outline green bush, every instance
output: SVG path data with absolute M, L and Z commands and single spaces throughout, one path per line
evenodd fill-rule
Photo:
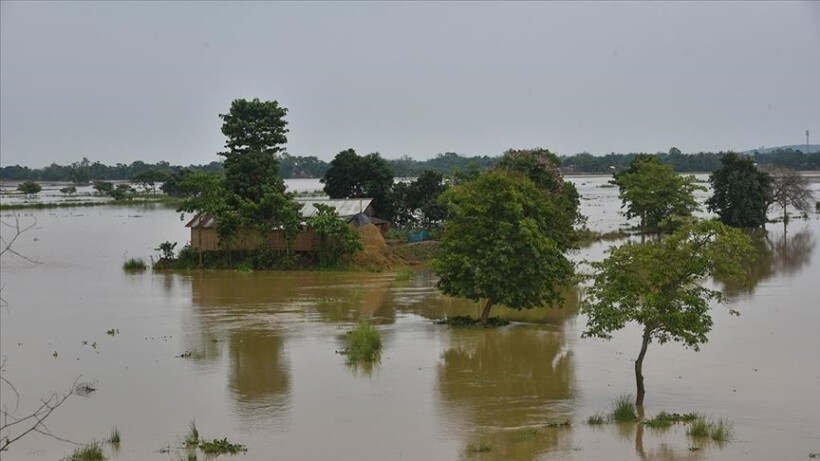
M 147 266 L 145 262 L 141 259 L 132 258 L 128 260 L 123 264 L 123 270 L 130 272 L 138 272 L 146 270 Z
M 347 333 L 347 337 L 348 345 L 344 351 L 347 357 L 348 363 L 373 362 L 378 360 L 382 345 L 380 335 L 376 328 L 366 322 L 362 321 L 352 330 Z
M 633 422 L 637 420 L 637 416 L 635 406 L 633 402 L 633 396 L 625 394 L 618 397 L 612 405 L 610 415 L 611 420 L 617 422 Z
M 106 459 L 101 446 L 99 442 L 93 442 L 93 443 L 76 448 L 69 457 L 65 458 L 65 461 L 102 461 Z
M 42 188 L 38 183 L 31 181 L 26 181 L 18 185 L 17 190 L 22 193 L 28 195 L 34 195 L 40 192 Z

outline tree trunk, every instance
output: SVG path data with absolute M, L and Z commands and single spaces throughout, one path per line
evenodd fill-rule
M 640 409 L 643 405 L 645 393 L 644 380 L 642 372 L 642 367 L 643 363 L 651 337 L 649 328 L 645 326 L 645 328 L 642 340 L 642 346 L 638 357 L 635 363 L 635 373 L 637 390 L 636 405 Z
M 481 314 L 480 321 L 482 325 L 486 325 L 488 321 L 490 312 L 491 309 L 494 304 L 494 300 L 488 299 L 485 304 L 484 306 Z

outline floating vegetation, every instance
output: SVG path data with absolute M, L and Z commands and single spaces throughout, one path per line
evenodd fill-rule
M 606 423 L 607 421 L 607 416 L 601 413 L 597 413 L 587 418 L 587 423 L 590 425 L 601 425 Z
M 74 393 L 81 396 L 87 396 L 91 394 L 97 390 L 97 389 L 93 383 L 87 381 L 79 383 L 75 386 Z
M 112 336 L 116 336 L 114 335 L 119 334 L 119 330 L 114 328 L 110 328 L 112 329 L 107 330 L 106 334 Z
M 679 413 L 669 413 L 665 411 L 662 411 L 654 417 L 643 421 L 643 424 L 648 427 L 661 429 L 670 427 L 676 423 L 687 423 L 692 422 L 698 419 L 699 415 L 695 413 L 677 414 Z
M 141 259 L 136 258 L 132 258 L 128 260 L 123 264 L 123 269 L 128 272 L 141 272 L 146 270 L 147 266 L 145 262 Z
M 226 437 L 222 439 L 214 439 L 210 441 L 204 441 L 200 442 L 199 447 L 202 452 L 206 454 L 235 454 L 247 452 L 247 449 L 244 445 L 228 441 Z
M 64 461 L 103 461 L 106 459 L 103 453 L 102 447 L 99 442 L 92 442 L 92 443 L 76 448 L 69 457 L 65 458 Z
M 366 322 L 362 321 L 352 330 L 347 333 L 348 346 L 344 350 L 348 363 L 373 362 L 378 360 L 382 346 L 381 337 L 377 329 Z
M 467 446 L 467 452 L 472 453 L 483 453 L 492 452 L 494 448 L 491 444 L 481 443 L 477 445 L 471 444 Z
M 107 442 L 113 446 L 118 447 L 120 444 L 121 440 L 121 436 L 119 431 L 117 427 L 115 426 L 114 426 L 108 439 Z
M 190 449 L 198 447 L 200 442 L 200 435 L 196 425 L 195 420 L 191 420 L 189 427 L 189 431 L 183 443 L 184 447 Z
M 186 350 L 182 353 L 178 355 L 174 356 L 177 358 L 190 359 L 194 359 L 199 358 L 202 356 L 198 353 Z
M 412 269 L 404 267 L 406 268 L 401 268 L 396 272 L 394 280 L 397 282 L 406 282 L 410 281 L 415 278 L 416 272 Z
M 492 328 L 502 327 L 510 324 L 510 321 L 496 317 L 490 317 L 485 325 L 481 323 L 480 319 L 462 315 L 454 316 L 435 321 L 434 323 L 438 325 L 447 325 L 453 327 L 469 327 Z
M 702 417 L 699 417 L 691 422 L 690 426 L 687 431 L 687 435 L 692 437 L 701 439 L 708 438 L 716 442 L 721 443 L 727 442 L 733 436 L 733 424 L 729 421 L 725 419 L 720 419 L 717 421 L 708 420 Z

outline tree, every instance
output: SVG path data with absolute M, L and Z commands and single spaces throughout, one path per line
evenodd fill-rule
M 784 225 L 788 223 L 788 218 L 787 207 L 790 205 L 800 211 L 807 213 L 811 210 L 814 197 L 807 178 L 793 170 L 780 170 L 773 173 L 772 201 L 782 209 Z
M 26 181 L 18 185 L 17 190 L 22 193 L 28 195 L 34 195 L 40 192 L 42 188 L 39 184 L 33 181 Z
M 144 190 L 150 190 L 153 194 L 155 191 L 155 187 L 156 183 L 165 182 L 170 176 L 158 170 L 147 170 L 135 175 L 131 180 L 131 182 L 142 186 Z
M 241 198 L 257 202 L 268 192 L 284 192 L 284 184 L 279 174 L 277 155 L 285 149 L 281 146 L 287 142 L 287 123 L 284 118 L 288 109 L 279 106 L 278 101 L 261 101 L 256 98 L 251 101 L 239 99 L 233 101 L 228 114 L 218 115 L 223 121 L 222 132 L 227 138 L 225 147 L 229 150 L 218 155 L 224 156 L 225 181 L 226 189 Z
M 439 279 L 436 286 L 444 293 L 477 301 L 485 300 L 480 321 L 486 325 L 492 306 L 500 304 L 516 309 L 533 308 L 562 300 L 560 289 L 571 281 L 574 267 L 564 254 L 574 232 L 565 215 L 565 211 L 550 196 L 521 174 L 501 171 L 484 172 L 473 180 L 451 188 L 441 196 L 450 211 L 434 266 Z
M 392 197 L 393 203 L 394 220 L 398 225 L 412 227 L 418 225 L 427 228 L 439 225 L 446 218 L 446 207 L 437 200 L 447 187 L 442 174 L 426 169 L 417 179 L 411 182 L 400 182 L 394 185 Z
M 324 185 L 324 191 L 331 198 L 373 198 L 375 207 L 380 217 L 387 219 L 392 219 L 391 198 L 394 177 L 389 163 L 377 153 L 372 153 L 365 156 L 360 156 L 352 149 L 348 149 L 337 154 L 321 181 Z
M 664 239 L 646 244 L 628 243 L 612 249 L 606 260 L 590 263 L 595 273 L 589 277 L 593 283 L 586 291 L 580 310 L 589 318 L 583 336 L 610 339 L 613 332 L 620 330 L 629 322 L 635 322 L 643 327 L 640 351 L 634 365 L 637 390 L 636 405 L 643 405 L 645 392 L 642 368 L 648 345 L 653 341 L 663 344 L 670 341 L 679 342 L 697 351 L 712 328 L 712 321 L 709 311 L 711 301 L 724 302 L 724 293 L 705 287 L 706 282 L 713 277 L 738 279 L 744 277 L 743 262 L 752 259 L 754 251 L 748 236 L 716 221 L 701 221 L 684 225 Z
M 752 160 L 745 156 L 730 152 L 725 154 L 721 159 L 721 166 L 709 176 L 713 193 L 706 203 L 709 211 L 717 213 L 723 223 L 735 227 L 747 227 L 751 228 L 764 226 L 767 220 L 766 211 L 772 199 L 772 179 L 770 175 L 758 169 Z
M 97 192 L 98 194 L 103 195 L 110 194 L 114 189 L 114 183 L 107 181 L 102 181 L 98 180 L 93 182 L 93 187 Z
M 61 194 L 70 195 L 76 194 L 77 190 L 76 186 L 72 184 L 72 185 L 67 186 L 60 189 Z
M 612 183 L 618 186 L 621 200 L 627 219 L 639 217 L 641 233 L 659 233 L 670 228 L 676 218 L 686 218 L 699 208 L 693 194 L 695 190 L 706 190 L 703 187 L 696 185 L 694 176 L 679 176 L 670 165 L 661 164 L 657 156 L 641 154 L 632 161 L 628 169 L 614 174 Z
M 308 219 L 307 225 L 315 231 L 319 238 L 320 245 L 319 252 L 319 263 L 321 267 L 328 268 L 338 267 L 349 257 L 362 248 L 358 233 L 353 230 L 349 225 L 340 219 L 336 210 L 331 206 L 317 203 L 313 205 L 317 210 L 316 214 Z

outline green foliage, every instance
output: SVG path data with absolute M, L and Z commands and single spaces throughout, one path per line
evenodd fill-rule
M 117 427 L 115 426 L 114 425 L 107 441 L 107 442 L 112 445 L 117 446 L 121 443 L 121 435 Z
M 103 461 L 107 458 L 104 455 L 101 444 L 97 442 L 93 442 L 93 443 L 76 448 L 71 455 L 64 459 L 66 461 Z
M 718 421 L 708 420 L 702 417 L 700 417 L 692 422 L 687 430 L 687 435 L 694 438 L 698 438 L 702 439 L 707 438 L 719 443 L 724 443 L 730 440 L 733 434 L 733 424 L 729 421 L 725 419 L 719 419 Z
M 677 223 L 679 218 L 688 217 L 699 208 L 693 194 L 695 190 L 706 190 L 701 186 L 696 185 L 694 176 L 683 177 L 675 173 L 671 166 L 661 164 L 656 156 L 640 155 L 633 160 L 628 169 L 614 174 L 613 183 L 619 187 L 619 195 L 622 201 L 622 208 L 626 208 L 626 219 L 640 218 L 641 232 L 659 233 L 663 230 L 669 230 L 670 224 Z
M 713 322 L 709 313 L 711 301 L 724 302 L 724 293 L 706 287 L 705 284 L 710 277 L 744 279 L 745 275 L 743 263 L 753 259 L 754 252 L 749 236 L 715 221 L 700 221 L 683 226 L 664 239 L 646 244 L 628 243 L 612 249 L 606 260 L 590 263 L 595 273 L 590 278 L 593 283 L 587 290 L 580 309 L 588 318 L 583 336 L 610 339 L 613 332 L 620 330 L 631 321 L 643 326 L 642 348 L 636 363 L 636 376 L 638 387 L 638 406 L 643 402 L 643 382 L 641 367 L 648 344 L 654 340 L 662 344 L 671 341 L 679 342 L 696 350 L 706 341 Z
M 171 243 L 169 240 L 164 242 L 160 243 L 158 247 L 153 250 L 161 252 L 160 259 L 165 260 L 169 260 L 174 258 L 174 249 L 178 242 Z
M 307 226 L 313 229 L 319 237 L 319 262 L 321 268 L 336 268 L 345 263 L 347 259 L 362 248 L 358 233 L 340 219 L 335 209 L 328 205 L 317 203 L 313 205 L 317 210 L 316 214 L 307 220 Z
M 766 211 L 772 200 L 772 179 L 770 175 L 758 169 L 751 158 L 734 153 L 727 153 L 721 159 L 721 167 L 710 175 L 713 194 L 706 202 L 709 211 L 717 213 L 723 223 L 735 227 L 746 227 L 750 228 L 764 226 L 767 220 Z
M 615 422 L 632 422 L 637 421 L 637 415 L 635 405 L 632 400 L 632 395 L 620 395 L 613 403 L 609 415 L 610 419 Z
M 417 227 L 428 228 L 440 225 L 446 217 L 446 206 L 439 202 L 438 198 L 447 188 L 442 174 L 427 170 L 422 173 L 415 181 L 398 183 L 393 186 L 393 206 L 394 216 L 393 220 L 396 225 L 409 228 Z
M 561 301 L 561 287 L 569 283 L 573 275 L 573 266 L 564 254 L 575 238 L 570 219 L 549 193 L 539 189 L 526 177 L 501 171 L 484 172 L 474 180 L 451 188 L 441 197 L 448 205 L 451 217 L 447 222 L 434 265 L 439 278 L 437 286 L 444 294 L 475 300 L 486 299 L 481 321 L 487 321 L 491 307 L 495 304 L 502 304 L 515 309 L 533 308 Z
M 200 435 L 198 429 L 196 425 L 195 420 L 191 420 L 189 427 L 189 431 L 184 440 L 183 445 L 187 448 L 195 448 L 199 446 L 200 440 Z
M 491 445 L 483 442 L 475 446 L 471 444 L 467 446 L 467 451 L 470 453 L 485 453 L 492 452 L 495 448 Z
M 345 349 L 345 353 L 348 363 L 374 362 L 378 360 L 382 346 L 381 337 L 377 329 L 366 322 L 362 321 L 352 330 L 347 333 L 347 337 L 348 345 Z
M 138 272 L 146 270 L 147 266 L 145 262 L 141 259 L 131 258 L 126 261 L 123 265 L 123 270 L 130 272 Z
M 394 281 L 399 282 L 406 282 L 410 281 L 415 278 L 417 272 L 410 268 L 404 267 L 398 270 L 395 275 Z
M 135 175 L 131 180 L 131 182 L 142 186 L 146 190 L 150 190 L 153 194 L 156 184 L 166 181 L 169 177 L 169 175 L 163 172 L 155 170 L 147 170 Z
M 219 154 L 225 157 L 225 188 L 241 199 L 259 203 L 264 195 L 273 192 L 284 193 L 284 186 L 279 174 L 277 154 L 283 150 L 282 145 L 287 142 L 287 122 L 284 118 L 288 109 L 279 106 L 278 101 L 261 101 L 256 98 L 250 101 L 241 98 L 233 101 L 228 114 L 219 114 L 223 121 L 222 132 L 227 138 L 225 146 L 228 150 Z
M 490 317 L 485 321 L 464 315 L 458 315 L 454 316 L 450 316 L 443 319 L 437 320 L 434 323 L 438 325 L 446 325 L 452 327 L 469 328 L 473 327 L 488 328 L 495 328 L 509 325 L 512 322 L 498 317 Z
M 40 192 L 43 188 L 38 183 L 31 181 L 26 181 L 18 185 L 17 190 L 22 193 L 28 195 L 34 195 Z
M 361 157 L 352 149 L 348 149 L 337 154 L 321 181 L 324 185 L 324 191 L 331 199 L 344 198 L 373 198 L 377 214 L 381 217 L 388 220 L 392 219 L 392 207 L 391 194 L 394 176 L 389 163 L 376 152 Z
M 600 413 L 596 413 L 587 419 L 587 423 L 590 425 L 601 425 L 606 423 L 607 421 L 607 416 L 605 415 Z
M 207 455 L 208 454 L 213 454 L 217 455 L 222 454 L 235 454 L 247 452 L 247 449 L 244 445 L 228 441 L 226 437 L 222 439 L 215 439 L 208 441 L 202 441 L 199 445 L 200 450 Z
M 665 411 L 662 411 L 655 416 L 642 422 L 648 427 L 659 429 L 664 429 L 672 426 L 673 424 L 682 422 L 686 423 L 695 421 L 700 417 L 695 413 L 680 414 L 676 413 L 669 413 Z
M 115 188 L 108 193 L 115 201 L 129 200 L 133 199 L 136 191 L 130 185 L 126 184 L 117 184 Z
M 103 195 L 107 195 L 111 193 L 114 189 L 114 183 L 107 181 L 98 181 L 93 182 L 93 187 L 97 192 L 98 194 Z
M 70 185 L 60 189 L 61 194 L 70 195 L 74 194 L 78 191 L 75 185 Z

